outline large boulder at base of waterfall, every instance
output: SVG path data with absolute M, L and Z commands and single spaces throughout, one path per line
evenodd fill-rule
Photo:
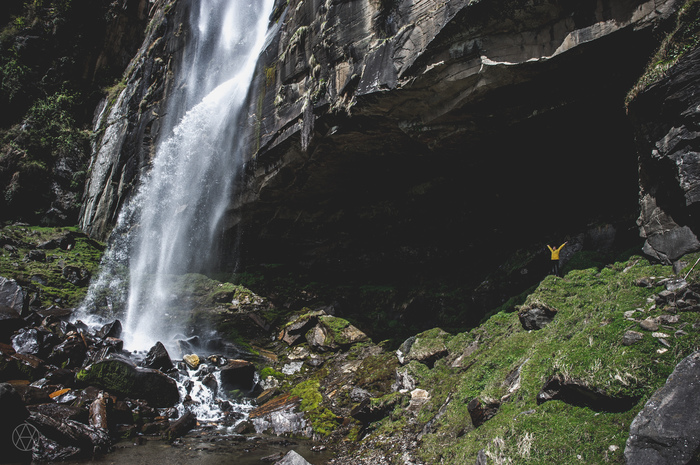
M 179 399 L 179 394 L 177 386 L 174 380 L 158 370 L 139 367 L 127 360 L 119 358 L 113 358 L 96 362 L 82 370 L 76 375 L 76 379 L 80 382 L 102 388 L 114 395 L 146 400 L 152 407 L 169 407 L 175 405 Z
M 122 325 L 119 320 L 115 320 L 111 322 L 104 325 L 101 329 L 96 332 L 96 335 L 101 338 L 109 338 L 107 337 L 120 338 L 122 331 Z
M 159 340 L 149 351 L 141 364 L 143 367 L 160 370 L 163 372 L 168 372 L 174 368 L 172 361 L 164 345 Z
M 220 369 L 220 373 L 222 388 L 226 390 L 239 390 L 248 391 L 252 389 L 254 384 L 255 370 L 255 366 L 249 361 L 236 359 L 232 360 L 229 360 L 227 364 Z
M 273 465 L 311 465 L 311 463 L 309 462 L 302 456 L 293 450 L 291 450 L 280 460 Z
M 696 351 L 681 361 L 668 378 L 665 385 L 656 391 L 632 422 L 625 450 L 625 457 L 628 464 L 643 465 L 665 465 L 695 463 L 700 456 L 700 351 Z

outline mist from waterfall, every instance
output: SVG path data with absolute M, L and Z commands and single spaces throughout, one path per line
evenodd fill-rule
M 222 233 L 221 220 L 230 202 L 242 156 L 244 137 L 239 133 L 248 121 L 246 100 L 258 57 L 264 45 L 273 0 L 202 0 L 191 3 L 190 31 L 182 60 L 183 64 L 168 100 L 167 112 L 162 121 L 161 139 L 149 172 L 141 180 L 137 192 L 121 211 L 103 262 L 103 273 L 93 282 L 87 300 L 106 299 L 116 307 L 125 307 L 124 333 L 125 347 L 130 350 L 149 349 L 158 339 L 165 343 L 180 328 L 167 316 L 175 295 L 172 286 L 179 274 L 205 271 L 211 263 Z M 128 295 L 123 295 L 124 275 L 128 272 Z

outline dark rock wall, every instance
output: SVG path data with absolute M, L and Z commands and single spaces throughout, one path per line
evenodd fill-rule
M 473 3 L 420 1 L 376 2 L 359 1 L 291 2 L 279 6 L 272 18 L 278 32 L 261 59 L 258 75 L 260 92 L 251 104 L 258 117 L 252 148 L 259 149 L 249 164 L 238 202 L 232 207 L 231 224 L 241 224 L 243 253 L 249 260 L 292 261 L 327 270 L 409 274 L 459 264 L 482 271 L 520 245 L 562 236 L 594 222 L 626 223 L 622 229 L 629 229 L 637 208 L 636 154 L 630 125 L 624 113 L 623 96 L 641 72 L 656 44 L 655 30 L 678 6 L 673 2 L 556 2 L 494 1 Z
M 107 96 L 97 108 L 94 123 L 97 136 L 90 165 L 90 174 L 85 187 L 80 218 L 80 227 L 93 237 L 105 239 L 115 222 L 120 208 L 132 192 L 143 172 L 148 169 L 151 158 L 155 155 L 155 149 L 160 127 L 160 119 L 165 110 L 165 100 L 173 84 L 173 70 L 177 65 L 184 42 L 187 38 L 186 21 L 189 1 L 160 0 L 151 7 L 151 18 L 146 36 L 137 54 L 132 59 L 125 73 L 123 88 L 113 95 Z
M 668 71 L 664 77 L 637 96 L 630 106 L 630 114 L 635 123 L 635 131 L 639 154 L 640 212 L 638 222 L 642 236 L 646 239 L 644 251 L 665 263 L 671 263 L 686 253 L 700 249 L 700 243 L 697 237 L 700 232 L 700 135 L 697 128 L 700 123 L 700 84 L 697 77 L 700 72 L 700 47 L 689 52 Z

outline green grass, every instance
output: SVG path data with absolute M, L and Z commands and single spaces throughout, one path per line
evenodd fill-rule
M 624 463 L 623 452 L 631 421 L 654 391 L 662 386 L 677 363 L 700 347 L 700 334 L 687 328 L 700 321 L 700 315 L 692 312 L 679 312 L 680 322 L 675 328 L 685 325 L 687 335 L 675 338 L 671 329 L 660 328 L 670 336 L 671 348 L 663 354 L 656 351 L 664 347 L 648 333 L 622 315 L 625 311 L 643 308 L 647 311 L 640 318 L 670 313 L 671 309 L 653 308 L 646 298 L 664 288 L 646 289 L 633 284 L 637 278 L 673 276 L 671 267 L 651 264 L 641 257 L 633 256 L 624 261 L 605 266 L 590 257 L 581 257 L 563 278 L 548 276 L 524 301 L 525 305 L 541 302 L 558 310 L 555 320 L 542 330 L 524 331 L 516 312 L 498 312 L 472 331 L 451 336 L 447 342 L 450 355 L 436 363 L 433 369 L 414 361 L 404 367 L 418 382 L 418 387 L 430 391 L 431 401 L 416 415 L 418 431 L 431 420 L 436 420 L 430 433 L 424 435 L 418 449 L 420 459 L 427 463 L 463 464 L 475 462 L 478 452 L 483 448 L 492 463 L 544 464 L 553 463 Z M 536 397 L 546 380 L 554 374 L 581 381 L 610 396 L 631 396 L 640 400 L 630 411 L 614 413 L 569 405 L 561 401 L 549 401 L 537 406 Z M 366 441 L 386 442 L 406 424 L 406 412 L 398 407 L 393 415 L 371 426 Z M 478 428 L 472 426 L 467 405 L 475 397 L 482 399 L 503 399 L 498 414 Z M 522 365 L 520 387 L 509 396 L 505 378 Z M 622 336 L 630 328 L 644 333 L 644 340 L 631 346 L 622 346 Z M 479 348 L 461 364 L 462 368 L 452 368 L 451 364 L 473 341 L 478 341 Z M 689 282 L 700 282 L 700 271 L 694 270 L 688 278 Z M 698 257 L 694 255 L 685 258 L 691 265 Z M 585 261 L 593 266 L 583 268 Z M 436 417 L 442 407 L 443 415 Z
M 0 237 L 4 243 L 15 244 L 14 249 L 0 248 L 0 275 L 17 280 L 19 284 L 34 294 L 38 294 L 39 301 L 45 308 L 55 303 L 65 307 L 77 306 L 82 300 L 87 292 L 87 286 L 77 286 L 68 281 L 62 273 L 64 267 L 69 266 L 87 270 L 92 275 L 96 274 L 102 253 L 103 245 L 90 239 L 75 227 L 53 228 L 19 225 L 0 228 Z M 36 249 L 39 244 L 71 233 L 75 239 L 75 245 L 70 251 L 59 248 L 45 250 L 47 261 L 36 261 L 28 259 L 28 251 Z

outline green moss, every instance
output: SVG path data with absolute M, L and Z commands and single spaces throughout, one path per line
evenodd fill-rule
M 322 405 L 323 400 L 323 396 L 320 392 L 320 382 L 316 379 L 309 379 L 298 384 L 290 391 L 291 395 L 301 398 L 299 409 L 304 412 L 312 427 L 315 432 L 323 436 L 327 436 L 337 428 L 340 420 L 332 411 Z

